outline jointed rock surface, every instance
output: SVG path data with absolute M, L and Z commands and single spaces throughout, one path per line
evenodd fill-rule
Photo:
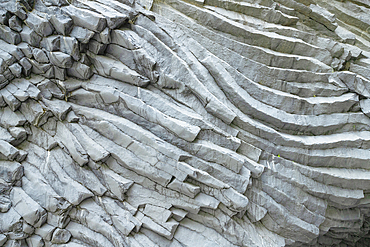
M 0 0 L 0 246 L 57 247 L 144 247 L 245 246 L 249 247 L 300 246 L 370 246 L 370 3 L 366 0 L 112 0 Z

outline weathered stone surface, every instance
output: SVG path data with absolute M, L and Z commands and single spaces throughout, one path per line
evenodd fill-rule
M 338 26 L 335 22 L 335 15 L 331 13 L 325 9 L 317 5 L 313 4 L 311 4 L 310 7 L 311 10 L 310 17 L 327 27 L 329 30 L 334 31 L 337 27 Z
M 24 74 L 25 76 L 29 76 L 31 72 L 32 68 L 32 64 L 25 58 L 22 58 L 19 62 L 23 69 Z
M 47 51 L 58 51 L 60 48 L 60 36 L 56 35 L 51 35 L 53 36 L 45 37 L 43 38 L 40 45 L 43 48 Z
M 51 114 L 42 103 L 40 103 L 32 99 L 28 99 L 29 103 L 27 104 L 22 104 L 20 110 L 27 120 L 28 121 L 32 124 L 36 126 L 40 126 L 44 124 L 47 120 L 47 118 L 52 115 Z
M 106 238 L 101 234 L 99 233 L 94 232 L 88 228 L 82 225 L 78 224 L 74 222 L 71 222 L 67 227 L 67 228 L 71 233 L 73 237 L 81 241 L 87 245 L 89 246 L 90 245 L 102 247 L 114 247 L 114 245 Z
M 29 13 L 27 18 L 25 21 L 29 28 L 33 30 L 38 34 L 42 36 L 47 36 L 51 35 L 53 31 L 53 27 L 48 20 L 45 19 L 39 16 L 35 13 L 31 12 L 32 13 Z
M 55 30 L 59 33 L 63 35 L 68 35 L 70 32 L 72 28 L 73 23 L 72 19 L 68 16 L 63 14 L 55 13 L 55 14 L 51 16 L 50 22 L 53 26 Z
M 54 230 L 53 235 L 51 241 L 52 243 L 57 244 L 62 244 L 66 243 L 70 240 L 71 236 L 71 234 L 68 230 L 57 228 L 58 229 Z
M 44 246 L 44 240 L 38 235 L 32 235 L 32 236 L 26 239 L 27 245 L 30 247 L 40 247 Z
M 23 166 L 21 166 L 18 162 L 2 161 L 1 167 L 1 171 L 0 175 L 3 180 L 9 183 L 13 183 L 17 181 L 18 180 L 20 180 L 23 175 Z
M 70 66 L 72 67 L 67 69 L 67 74 L 72 77 L 74 77 L 85 80 L 90 78 L 93 74 L 93 73 L 90 67 L 89 66 L 79 62 L 74 62 L 72 66 Z
M 0 154 L 2 159 L 9 160 L 14 160 L 19 154 L 19 153 L 18 149 L 13 146 L 9 143 L 5 141 L 1 140 L 0 141 Z M 9 182 L 11 182 L 15 181 L 11 178 L 14 176 L 8 177 L 7 175 L 6 179 L 12 179 L 7 181 Z M 4 175 L 7 174 L 7 170 L 9 169 L 4 169 L 2 172 Z M 5 166 L 7 163 L 4 164 L 4 165 Z M 6 167 L 9 168 L 11 167 Z
M 369 4 L 364 0 L 329 1 L 319 0 L 249 0 L 245 2 L 218 0 L 166 0 L 162 1 L 140 0 L 119 1 L 111 0 L 0 0 L 0 246 L 17 246 L 83 247 L 92 246 L 262 246 L 367 246 L 369 216 L 370 102 Z
M 4 24 L 5 25 L 7 24 L 9 19 L 11 15 L 10 12 L 9 12 L 6 10 L 2 8 L 0 10 L 0 24 Z
M 69 68 L 72 66 L 73 62 L 72 57 L 69 55 L 62 52 L 48 52 L 48 56 L 52 64 L 62 68 Z
M 59 122 L 58 121 L 57 128 L 57 137 L 67 149 L 75 161 L 81 166 L 82 166 L 88 162 L 88 156 L 85 150 L 78 140 L 73 134 L 63 123 Z
M 38 227 L 35 231 L 36 234 L 40 236 L 45 240 L 50 241 L 53 233 L 56 228 L 52 226 L 49 224 L 45 223 L 44 225 L 39 228 Z
M 17 44 L 21 42 L 21 38 L 19 34 L 19 33 L 16 32 L 12 30 L 7 26 L 0 24 L 0 37 L 7 42 L 11 44 L 17 45 Z
M 4 245 L 7 240 L 7 239 L 6 235 L 2 234 L 0 236 L 0 245 Z
M 31 9 L 29 4 L 28 1 L 22 1 L 6 0 L 2 0 L 1 3 L 2 4 L 1 7 L 17 16 L 22 20 L 26 19 L 27 17 L 27 11 L 30 11 Z
M 20 33 L 22 41 L 23 42 L 27 43 L 32 46 L 37 47 L 39 47 L 40 42 L 42 39 L 42 37 L 33 30 L 27 26 L 25 25 L 24 24 L 22 32 Z
M 125 22 L 128 17 L 123 13 L 121 13 L 110 7 L 104 4 L 98 3 L 100 2 L 87 1 L 75 0 L 74 3 L 75 5 L 83 7 L 88 7 L 86 8 L 93 10 L 91 11 L 97 12 L 104 16 L 105 19 L 108 27 L 111 29 L 119 28 Z
M 13 75 L 18 78 L 21 77 L 22 72 L 22 68 L 21 65 L 17 64 L 19 63 L 15 63 L 10 66 L 9 67 L 10 70 Z
M 38 227 L 42 226 L 46 221 L 47 213 L 45 209 L 44 209 L 25 193 L 21 188 L 15 187 L 14 187 L 11 192 L 10 194 L 10 198 L 14 207 L 14 208 L 23 218 L 26 222 L 33 226 Z
M 40 49 L 36 48 L 34 48 L 32 52 L 33 54 L 34 59 L 38 62 L 41 63 L 48 63 L 49 61 L 48 57 L 44 51 Z
M 50 213 L 56 212 L 61 213 L 68 210 L 70 204 L 65 199 L 58 195 L 48 183 L 37 168 L 28 163 L 25 163 L 25 175 L 22 179 L 22 183 L 24 187 L 25 192 L 34 200 L 38 203 Z M 38 184 L 38 188 L 35 188 L 34 184 Z M 49 238 L 45 240 L 50 240 Z
M 80 56 L 79 48 L 79 44 L 77 40 L 75 38 L 71 37 L 64 37 L 60 39 L 60 45 L 59 49 L 60 51 L 69 55 L 75 60 L 79 60 L 81 55 Z
M 12 205 L 11 201 L 10 200 L 10 199 L 4 196 L 0 196 L 0 211 L 1 213 L 5 213 L 8 212 Z
M 98 74 L 106 77 L 110 77 L 122 81 L 135 85 L 144 87 L 149 84 L 149 80 L 143 76 L 132 70 L 121 62 L 117 60 L 102 56 L 96 55 L 90 53 L 90 58 L 94 67 Z
M 13 30 L 19 33 L 20 32 L 22 31 L 22 22 L 18 17 L 14 15 L 15 16 L 11 17 L 8 21 L 9 21 L 9 27 Z
M 95 32 L 100 32 L 106 27 L 107 23 L 107 22 L 103 15 L 97 13 L 86 9 L 77 8 L 72 5 L 67 5 L 69 6 L 62 7 L 62 11 L 71 17 L 75 25 L 88 29 Z
M 91 38 L 93 37 L 94 33 L 94 32 L 79 26 L 75 26 L 72 30 L 70 34 L 71 37 L 74 37 L 83 44 L 84 44 L 88 43 Z

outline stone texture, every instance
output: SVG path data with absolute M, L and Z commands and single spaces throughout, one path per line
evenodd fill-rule
M 39 16 L 35 13 L 31 13 L 33 12 L 29 13 L 27 18 L 25 21 L 29 28 L 33 30 L 38 34 L 42 36 L 49 36 L 53 31 L 53 27 L 48 20 L 45 19 Z
M 62 246 L 66 247 L 101 246 L 256 246 L 261 247 L 292 246 L 368 246 L 369 225 L 370 89 L 370 20 L 370 5 L 364 0 L 250 0 L 246 1 L 206 0 L 123 1 L 109 0 L 0 0 L 0 246 Z
M 78 8 L 72 5 L 67 5 L 69 6 L 62 7 L 62 12 L 63 12 L 71 17 L 75 25 L 92 30 L 90 31 L 100 32 L 106 27 L 107 23 L 103 15 L 97 13 L 86 9 Z
M 70 239 L 71 238 L 71 234 L 68 230 L 64 229 L 56 228 L 58 229 L 54 230 L 53 235 L 51 241 L 52 243 L 57 244 L 63 244 L 67 243 Z

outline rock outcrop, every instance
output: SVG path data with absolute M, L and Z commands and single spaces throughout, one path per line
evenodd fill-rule
M 367 0 L 162 0 L 0 0 L 0 246 L 58 247 L 99 246 L 103 247 L 192 246 L 368 246 L 370 223 L 370 5 Z

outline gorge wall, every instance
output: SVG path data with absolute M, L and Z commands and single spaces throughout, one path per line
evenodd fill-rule
M 370 12 L 369 0 L 186 0 L 0 0 L 0 246 L 123 247 L 248 246 L 369 246 L 370 236 Z

